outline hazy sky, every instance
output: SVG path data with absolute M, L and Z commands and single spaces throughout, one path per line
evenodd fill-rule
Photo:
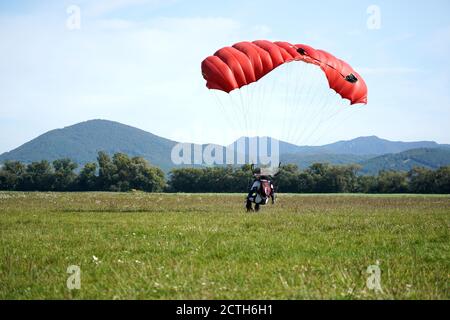
M 365 135 L 375 135 L 392 140 L 435 140 L 441 143 L 450 143 L 450 4 L 449 0 L 409 1 L 392 0 L 350 1 L 260 1 L 131 0 L 13 1 L 0 0 L 0 152 L 8 151 L 46 131 L 97 118 L 119 121 L 167 138 L 196 142 L 228 143 L 243 133 L 235 130 L 225 136 L 227 122 L 214 120 L 220 118 L 220 109 L 205 85 L 200 70 L 201 61 L 221 47 L 243 40 L 267 39 L 303 43 L 326 50 L 347 61 L 365 78 L 369 88 L 369 104 L 318 144 Z M 71 15 L 67 10 L 73 4 L 81 10 L 81 28 L 73 30 L 66 25 Z M 372 17 L 367 8 L 375 4 L 380 10 L 380 29 L 368 28 L 368 20 Z

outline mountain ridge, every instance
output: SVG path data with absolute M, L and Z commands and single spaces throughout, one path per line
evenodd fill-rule
M 171 150 L 178 142 L 164 138 L 149 132 L 118 122 L 100 119 L 94 119 L 57 129 L 51 130 L 33 139 L 10 151 L 0 155 L 0 163 L 9 160 L 16 160 L 28 163 L 45 159 L 50 161 L 61 158 L 69 158 L 81 165 L 95 161 L 98 151 L 104 151 L 110 154 L 121 152 L 134 156 L 142 156 L 152 164 L 158 166 L 167 171 L 174 167 L 171 158 Z M 302 167 L 314 161 L 327 162 L 334 164 L 360 163 L 370 166 L 375 164 L 370 159 L 389 154 L 395 154 L 414 149 L 450 149 L 450 145 L 442 145 L 432 141 L 421 141 L 413 142 L 391 141 L 374 136 L 360 137 L 347 141 L 343 140 L 321 146 L 299 146 L 280 140 L 280 155 L 281 161 L 286 163 L 291 162 L 298 164 Z M 438 158 L 444 155 L 439 153 Z M 203 149 L 207 145 L 201 145 Z
M 434 170 L 440 167 L 450 165 L 450 148 L 417 148 L 393 154 L 387 154 L 368 159 L 360 162 L 361 168 L 361 174 L 370 175 L 376 174 L 383 170 L 386 171 L 390 170 L 397 171 L 408 171 L 416 167 L 421 167 Z

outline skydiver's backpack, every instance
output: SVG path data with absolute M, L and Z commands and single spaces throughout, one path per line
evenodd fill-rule
M 263 198 L 265 198 L 269 197 L 272 193 L 271 182 L 267 180 L 261 180 L 260 182 L 261 184 L 260 189 L 260 193 Z

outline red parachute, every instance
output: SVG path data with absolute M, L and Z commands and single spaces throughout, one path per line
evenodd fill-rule
M 362 78 L 350 65 L 327 52 L 322 50 L 318 50 L 306 45 L 300 44 L 293 45 L 287 42 L 272 42 L 264 40 L 250 42 L 240 42 L 230 47 L 226 47 L 219 50 L 212 56 L 206 58 L 201 65 L 203 76 L 207 82 L 207 87 L 229 93 L 234 90 L 253 83 L 257 81 L 281 65 L 293 61 L 300 61 L 319 66 L 326 75 L 330 88 L 339 94 L 342 98 L 347 99 L 353 104 L 367 104 L 367 87 L 365 82 Z

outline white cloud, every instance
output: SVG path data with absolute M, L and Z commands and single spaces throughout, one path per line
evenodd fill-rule
M 13 118 L 26 134 L 17 139 L 14 135 L 0 145 L 0 152 L 24 142 L 47 130 L 94 118 L 102 118 L 120 121 L 169 138 L 189 134 L 200 124 L 205 127 L 204 132 L 210 128 L 210 136 L 198 135 L 195 140 L 199 142 L 223 142 L 221 133 L 214 134 L 217 125 L 207 120 L 216 117 L 219 108 L 211 107 L 212 100 L 200 72 L 200 63 L 206 57 L 222 46 L 229 45 L 240 40 L 264 37 L 270 30 L 263 26 L 248 26 L 235 20 L 221 17 L 161 18 L 142 23 L 127 20 L 105 19 L 94 19 L 84 22 L 82 30 L 72 31 L 64 30 L 64 24 L 51 19 L 39 24 L 40 18 L 36 16 L 31 19 L 27 17 L 19 17 L 2 21 L 0 57 L 0 118 Z M 10 129 L 2 127 L 0 133 L 5 136 Z M 40 122 L 31 114 L 39 114 Z

